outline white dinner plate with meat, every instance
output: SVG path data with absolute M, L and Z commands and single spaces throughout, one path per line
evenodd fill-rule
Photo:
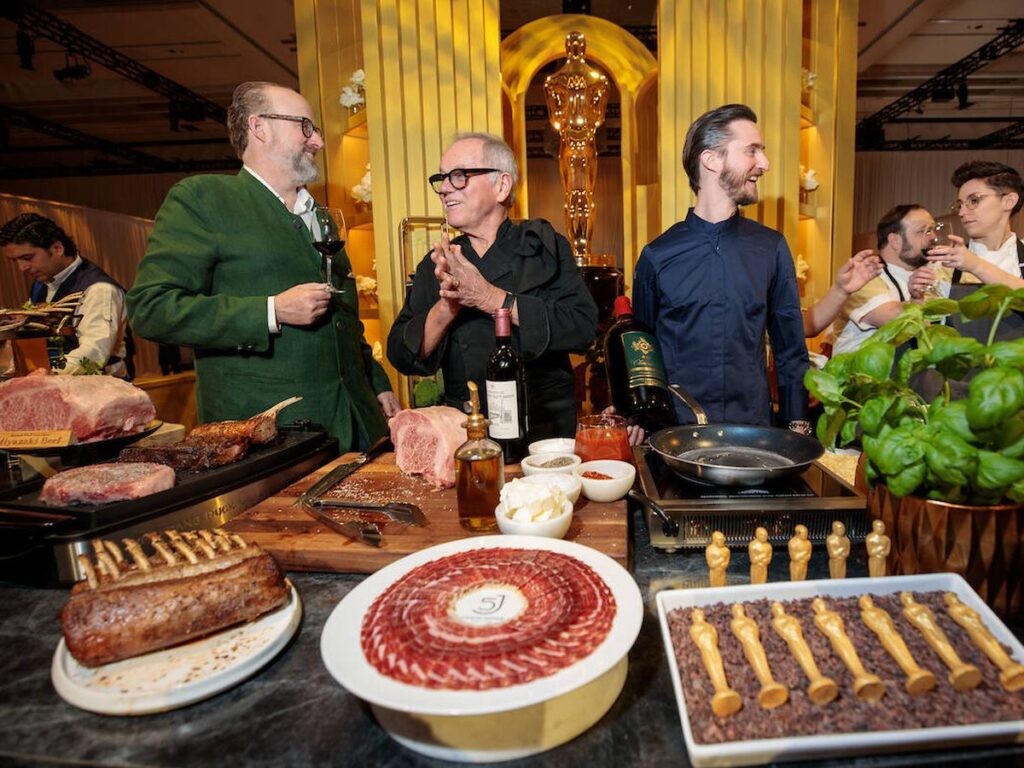
M 351 693 L 369 702 L 397 711 L 439 715 L 476 715 L 514 710 L 552 699 L 593 681 L 623 660 L 638 635 L 644 608 L 636 582 L 623 567 L 604 554 L 573 542 L 526 536 L 487 536 L 444 543 L 406 557 L 371 575 L 344 598 L 328 618 L 321 639 L 321 654 L 330 673 Z
M 85 710 L 107 715 L 143 715 L 179 708 L 212 696 L 238 684 L 259 670 L 284 648 L 298 629 L 302 614 L 301 601 L 294 587 L 290 585 L 290 600 L 285 606 L 250 623 L 230 628 L 201 639 L 171 648 L 92 668 L 81 665 L 70 654 L 63 638 L 59 642 L 51 667 L 51 679 L 58 694 L 71 704 Z

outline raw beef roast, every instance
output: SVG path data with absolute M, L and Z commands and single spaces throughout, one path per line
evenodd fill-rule
M 142 497 L 173 487 L 175 482 L 175 474 L 172 468 L 163 464 L 151 463 L 108 463 L 69 469 L 55 475 L 46 481 L 39 496 L 40 501 L 53 506 L 61 506 L 71 503 L 100 504 Z
M 425 408 L 402 410 L 390 420 L 391 438 L 395 448 L 395 461 L 400 470 L 407 474 L 418 474 L 439 487 L 451 487 L 455 485 L 454 452 L 466 439 L 466 414 L 454 408 L 446 406 L 434 406 Z
M 146 392 L 122 380 L 108 376 L 66 376 L 54 375 L 19 377 L 0 384 L 0 431 L 71 430 L 77 441 L 83 442 L 140 432 L 156 417 L 155 407 Z

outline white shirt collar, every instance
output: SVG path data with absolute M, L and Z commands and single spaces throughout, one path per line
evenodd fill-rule
M 313 212 L 316 206 L 315 201 L 306 187 L 299 187 L 297 193 L 295 205 L 291 211 L 293 214 L 304 216 Z M 243 169 L 249 173 L 269 190 L 285 205 L 285 199 L 274 188 L 253 169 L 243 164 Z
M 69 266 L 55 274 L 53 278 L 45 283 L 49 289 L 55 292 L 68 276 L 83 262 L 81 256 L 76 256 Z
M 1016 248 L 1017 236 L 1012 231 L 1006 241 L 997 249 L 990 251 L 984 243 L 978 240 L 971 240 L 969 247 L 975 253 L 981 256 L 988 254 L 1010 254 L 1015 261 L 1017 254 Z

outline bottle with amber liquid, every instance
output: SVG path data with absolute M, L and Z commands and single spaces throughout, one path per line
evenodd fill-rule
M 468 386 L 470 394 L 471 412 L 466 422 L 467 440 L 455 451 L 457 505 L 460 524 L 462 528 L 472 532 L 488 532 L 496 529 L 495 509 L 499 503 L 499 495 L 504 483 L 504 464 L 502 447 L 487 437 L 488 421 L 480 411 L 479 394 L 476 382 L 469 381 Z
M 520 359 L 512 344 L 510 310 L 500 307 L 495 314 L 495 345 L 486 367 L 486 392 L 490 437 L 502 447 L 505 463 L 517 463 L 527 453 L 527 425 L 525 372 Z
M 676 416 L 659 345 L 653 333 L 634 319 L 630 298 L 620 295 L 614 302 L 616 321 L 605 337 L 605 358 L 612 402 L 617 412 L 633 423 L 640 425 L 648 434 L 676 424 Z

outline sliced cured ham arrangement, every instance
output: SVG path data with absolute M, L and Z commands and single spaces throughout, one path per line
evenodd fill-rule
M 0 384 L 0 431 L 70 430 L 78 442 L 93 441 L 141 432 L 156 416 L 156 409 L 147 393 L 127 382 L 110 376 L 30 376 L 15 378 Z
M 539 549 L 488 548 L 446 556 L 423 564 L 402 577 L 375 600 L 363 619 L 360 642 L 366 658 L 381 674 L 410 685 L 453 690 L 486 690 L 521 684 L 556 673 L 587 657 L 607 638 L 616 614 L 616 599 L 602 578 L 588 565 L 569 555 Z M 455 603 L 475 590 L 488 590 L 512 595 L 521 606 L 503 620 L 478 622 L 461 619 Z M 495 597 L 484 602 L 494 606 Z

